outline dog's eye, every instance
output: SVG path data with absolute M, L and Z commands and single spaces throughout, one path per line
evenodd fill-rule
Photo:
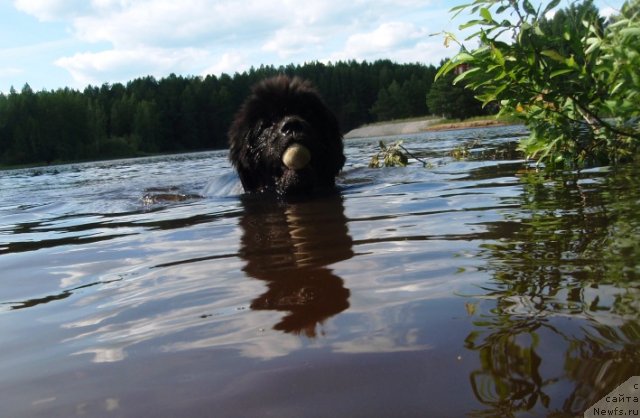
M 281 128 L 281 131 L 285 134 L 293 133 L 294 132 L 298 131 L 302 131 L 304 126 L 303 123 L 302 119 L 296 118 L 285 121 Z

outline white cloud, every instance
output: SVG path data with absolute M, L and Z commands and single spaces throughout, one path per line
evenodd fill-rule
M 389 59 L 401 63 L 410 63 L 419 62 L 436 64 L 441 60 L 454 54 L 456 51 L 449 50 L 444 47 L 442 37 L 430 36 L 429 31 L 412 23 L 395 21 L 382 23 L 377 27 L 368 32 L 361 32 L 353 34 L 346 40 L 342 50 L 332 53 L 321 61 L 332 61 L 356 59 L 361 60 Z
M 81 85 L 94 84 L 102 84 L 104 80 L 104 74 L 111 74 L 112 81 L 126 81 L 142 75 L 152 75 L 160 77 L 165 76 L 172 72 L 179 73 L 190 73 L 194 63 L 211 60 L 208 51 L 191 48 L 175 49 L 143 48 L 110 50 L 99 52 L 78 53 L 70 57 L 64 57 L 57 60 L 55 64 L 70 72 L 75 80 Z
M 204 76 L 210 74 L 218 75 L 223 73 L 232 74 L 246 70 L 251 66 L 248 62 L 248 58 L 245 54 L 236 52 L 228 52 L 223 54 L 214 64 L 204 69 L 200 74 Z
M 354 56 L 364 56 L 373 53 L 389 52 L 401 47 L 405 47 L 414 44 L 418 41 L 427 37 L 428 35 L 425 30 L 420 29 L 411 23 L 403 22 L 387 22 L 383 23 L 374 30 L 370 32 L 353 34 L 349 37 L 346 43 L 345 53 Z
M 600 15 L 604 17 L 609 17 L 611 16 L 619 13 L 619 11 L 612 7 L 603 7 L 605 8 L 600 9 Z
M 437 66 L 440 61 L 453 55 L 458 52 L 457 49 L 449 48 L 444 47 L 442 38 L 434 37 L 436 38 L 426 38 L 410 48 L 401 49 L 392 53 L 386 54 L 386 57 L 397 62 L 404 63 L 413 63 L 417 62 L 430 63 Z
M 15 0 L 14 5 L 17 9 L 36 17 L 42 21 L 49 21 L 65 19 L 82 13 L 88 9 L 88 2 L 84 0 Z
M 299 54 L 311 48 L 316 48 L 324 44 L 327 37 L 322 35 L 319 31 L 303 27 L 297 26 L 295 27 L 287 27 L 279 30 L 262 46 L 262 50 L 274 53 L 281 58 L 288 58 L 294 55 Z
M 334 60 L 392 58 L 412 63 L 439 55 L 440 43 L 429 39 L 424 23 L 435 15 L 442 16 L 442 10 L 430 7 L 428 2 L 413 0 L 350 0 L 307 0 L 303 2 L 290 0 L 186 0 L 179 2 L 169 0 L 14 0 L 15 7 L 42 20 L 56 20 L 66 26 L 68 35 L 76 42 L 76 50 L 63 52 L 54 61 L 57 66 L 68 71 L 78 85 L 120 81 L 149 74 L 162 77 L 171 72 L 191 74 L 201 74 L 242 71 L 252 66 Z
M 136 45 L 170 46 L 217 42 L 233 39 L 240 32 L 251 32 L 278 27 L 284 17 L 276 11 L 279 6 L 271 7 L 266 2 L 254 0 L 241 2 L 237 1 L 216 2 L 208 0 L 192 0 L 177 2 L 173 0 L 143 0 L 132 2 L 125 7 L 106 7 L 94 9 L 92 13 L 74 19 L 73 26 L 76 36 L 83 40 L 90 42 L 108 41 L 116 47 Z

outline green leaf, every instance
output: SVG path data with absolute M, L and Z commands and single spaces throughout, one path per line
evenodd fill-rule
M 566 59 L 561 54 L 554 50 L 545 50 L 541 51 L 541 54 L 548 57 L 553 59 L 559 62 L 563 62 L 564 63 Z
M 493 93 L 496 97 L 501 93 L 507 88 L 507 84 L 502 84 L 504 85 L 499 86 Z
M 472 5 L 470 4 L 463 4 L 454 7 L 449 10 L 449 12 L 453 12 L 461 10 L 466 8 Z
M 530 15 L 536 15 L 536 11 L 532 4 L 531 4 L 529 0 L 524 0 L 523 5 L 523 7 L 526 13 Z
M 469 53 L 465 52 L 461 52 L 452 58 L 452 62 L 454 62 L 457 66 L 457 64 L 469 62 L 474 60 L 475 59 L 473 55 Z
M 564 68 L 566 69 L 562 69 L 551 72 L 550 77 L 550 78 L 554 78 L 560 75 L 569 73 L 574 72 L 574 69 L 570 68 Z
M 559 4 L 561 0 L 553 0 L 546 6 L 542 13 L 542 15 L 544 15 L 548 12 L 554 8 Z
M 470 35 L 466 38 L 465 39 L 466 41 L 474 39 L 480 37 L 482 38 L 484 36 L 484 32 L 481 30 Z
M 585 55 L 588 55 L 600 48 L 600 46 L 602 43 L 601 39 L 597 38 L 588 38 L 587 40 L 587 44 L 590 45 L 585 51 Z
M 453 80 L 453 84 L 457 84 L 460 80 L 461 81 L 470 75 L 471 75 L 474 73 L 479 71 L 481 69 L 476 67 L 468 70 L 464 72 L 459 75 Z
M 493 22 L 493 19 L 491 14 L 488 8 L 481 8 L 480 10 L 480 14 L 483 19 L 488 22 Z
M 459 26 L 459 30 L 463 30 L 476 25 L 485 23 L 485 21 L 483 20 L 473 20 L 466 22 L 466 23 Z
M 640 37 L 640 27 L 632 27 L 628 28 L 625 28 L 620 30 L 620 34 L 625 38 L 632 37 Z
M 442 76 L 446 74 L 452 70 L 456 66 L 451 60 L 447 60 L 441 67 L 436 74 L 434 80 L 437 80 Z
M 622 19 L 618 21 L 609 25 L 608 28 L 609 29 L 613 29 L 621 26 L 625 26 L 629 24 L 631 22 L 627 19 Z
M 504 57 L 502 53 L 499 48 L 492 47 L 492 54 L 498 64 L 504 65 L 505 61 Z
M 611 94 L 616 94 L 620 89 L 625 84 L 624 81 L 622 81 L 617 84 L 611 89 Z

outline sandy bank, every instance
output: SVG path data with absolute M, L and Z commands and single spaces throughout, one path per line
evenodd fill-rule
M 450 123 L 442 123 L 442 119 L 429 118 L 428 119 L 401 121 L 394 121 L 386 123 L 379 123 L 363 126 L 355 129 L 345 134 L 344 139 L 395 135 L 408 134 L 412 134 L 427 131 L 451 130 L 495 126 L 502 126 L 506 123 L 492 119 L 465 121 Z

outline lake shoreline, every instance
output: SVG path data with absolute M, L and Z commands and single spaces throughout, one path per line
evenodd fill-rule
M 486 119 L 478 119 L 454 122 L 446 122 L 445 119 L 439 118 L 428 117 L 421 119 L 413 119 L 397 121 L 382 122 L 373 124 L 365 125 L 350 131 L 343 136 L 347 139 L 410 134 L 431 131 L 441 131 L 471 129 L 476 128 L 505 126 L 514 124 L 503 120 L 495 119 L 493 116 Z
M 421 132 L 457 130 L 514 125 L 514 123 L 489 116 L 485 119 L 477 119 L 452 122 L 445 119 L 431 116 L 408 119 L 373 123 L 356 128 L 346 133 L 344 139 L 349 139 L 386 136 L 416 134 Z M 217 151 L 221 149 L 208 149 L 204 150 L 192 150 L 181 152 L 176 151 L 160 153 L 136 153 L 132 155 L 114 156 L 102 158 L 46 162 L 10 165 L 0 164 L 0 172 L 21 169 L 34 169 L 53 166 L 108 161 L 115 160 L 140 158 L 179 154 L 186 154 L 202 152 Z

